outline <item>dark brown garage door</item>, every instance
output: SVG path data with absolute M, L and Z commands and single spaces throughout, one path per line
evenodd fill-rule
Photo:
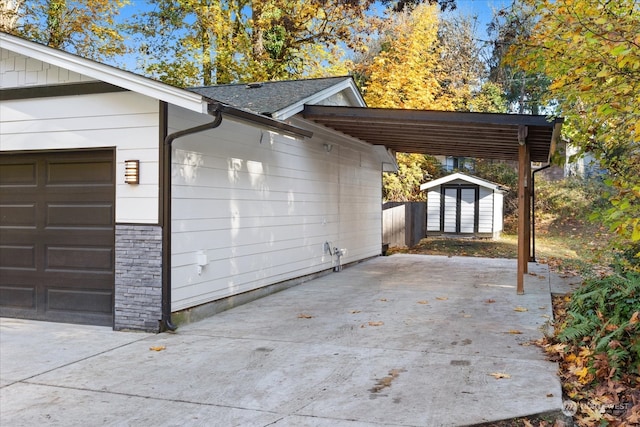
M 0 316 L 101 325 L 113 325 L 114 255 L 114 178 L 113 151 L 94 151 L 0 154 Z

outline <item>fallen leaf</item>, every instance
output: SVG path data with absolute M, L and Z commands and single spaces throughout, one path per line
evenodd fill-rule
M 356 314 L 362 312 L 359 310 L 351 310 L 350 313 L 352 314 Z
M 443 301 L 448 300 L 448 297 L 436 297 L 436 301 L 437 300 Z
M 426 300 L 422 300 L 417 302 L 419 304 L 428 304 L 428 301 Z
M 548 307 L 546 306 L 539 306 L 538 308 L 542 310 L 546 309 Z
M 472 316 L 468 314 L 464 314 L 463 317 L 466 318 L 471 318 Z
M 518 330 L 512 329 L 513 330 L 509 330 L 508 333 L 511 334 L 522 334 L 522 332 Z
M 518 306 L 514 308 L 514 311 L 519 312 L 527 312 L 528 310 L 527 308 L 519 306 Z
M 629 321 L 630 324 L 635 324 L 640 322 L 640 311 L 635 311 L 637 312 L 634 312 Z
M 372 321 L 368 322 L 368 325 L 371 326 L 380 326 L 384 324 L 384 322 L 380 321 Z
M 385 302 L 388 300 L 385 298 L 381 298 L 380 301 Z
M 297 317 L 303 319 L 301 318 L 305 319 L 309 319 L 314 317 L 313 316 L 308 314 L 303 313 L 299 313 Z
M 551 397 L 554 397 L 554 394 L 553 393 L 549 393 L 545 396 L 549 398 Z
M 493 299 L 489 299 L 485 300 L 485 303 L 493 303 L 497 302 Z
M 166 349 L 166 346 L 153 346 L 149 348 L 149 350 L 154 351 L 162 351 Z
M 497 379 L 510 379 L 511 377 L 509 374 L 497 372 L 493 372 L 495 373 L 488 374 L 490 375 Z

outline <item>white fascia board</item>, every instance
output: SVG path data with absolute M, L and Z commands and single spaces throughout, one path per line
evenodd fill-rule
M 422 191 L 453 181 L 457 179 L 463 180 L 468 182 L 474 184 L 491 189 L 495 191 L 502 191 L 499 185 L 486 180 L 475 177 L 461 173 L 456 173 L 425 183 L 420 185 L 420 190 Z
M 356 107 L 366 107 L 366 104 L 355 84 L 352 78 L 345 78 L 343 81 L 322 91 L 318 92 L 311 96 L 301 101 L 291 105 L 272 114 L 272 117 L 279 120 L 285 120 L 303 111 L 305 105 L 314 105 L 344 90 L 347 90 L 347 96 L 353 105 L 349 106 Z
M 0 47 L 28 57 L 102 81 L 134 92 L 200 113 L 207 114 L 207 101 L 200 95 L 153 80 L 128 71 L 123 70 L 43 45 L 0 32 Z

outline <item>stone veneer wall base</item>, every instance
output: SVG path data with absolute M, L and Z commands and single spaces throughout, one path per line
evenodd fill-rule
M 151 332 L 159 332 L 162 308 L 162 227 L 153 225 L 117 224 L 115 228 L 115 291 L 114 330 L 135 330 Z

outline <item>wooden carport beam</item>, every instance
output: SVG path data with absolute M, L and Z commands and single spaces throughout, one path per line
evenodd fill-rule
M 528 272 L 528 261 L 530 257 L 530 241 L 531 235 L 530 222 L 530 180 L 531 174 L 530 147 L 527 143 L 528 127 L 521 124 L 518 128 L 518 141 L 519 145 L 518 156 L 519 161 L 518 174 L 518 249 L 517 272 L 517 294 L 524 294 L 524 277 Z

